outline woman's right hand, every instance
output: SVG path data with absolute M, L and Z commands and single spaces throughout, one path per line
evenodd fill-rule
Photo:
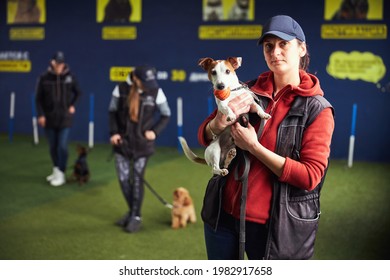
M 122 142 L 121 136 L 119 134 L 115 134 L 111 136 L 110 139 L 110 143 L 115 146 L 120 145 Z
M 39 116 L 41 117 L 38 117 L 37 121 L 40 126 L 44 128 L 46 125 L 46 118 L 43 116 Z
M 236 116 L 236 120 L 241 114 L 248 113 L 250 110 L 251 105 L 254 101 L 253 96 L 248 93 L 243 93 L 230 100 L 228 105 L 229 107 L 233 112 Z M 226 116 L 219 111 L 218 111 L 216 116 L 211 122 L 211 126 L 214 132 L 218 134 L 222 132 L 226 127 L 232 124 L 232 122 L 227 121 L 227 116 Z

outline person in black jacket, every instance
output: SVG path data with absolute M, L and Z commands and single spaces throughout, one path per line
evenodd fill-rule
M 154 152 L 155 139 L 166 126 L 169 121 L 171 113 L 167 99 L 163 91 L 159 86 L 157 82 L 155 68 L 148 66 L 138 66 L 129 75 L 126 81 L 120 83 L 114 88 L 109 108 L 110 134 L 110 142 L 113 146 L 115 160 L 115 164 L 119 182 L 125 199 L 129 207 L 129 211 L 116 224 L 123 227 L 128 232 L 135 232 L 139 230 L 141 226 L 141 210 L 144 194 L 143 178 L 148 159 Z M 159 119 L 155 118 L 155 111 L 159 112 Z
M 53 165 L 53 173 L 46 177 L 47 181 L 53 186 L 61 186 L 66 182 L 65 175 L 68 157 L 68 139 L 72 122 L 72 118 L 75 112 L 75 104 L 81 93 L 76 77 L 71 73 L 68 65 L 66 64 L 63 52 L 60 51 L 55 53 L 50 62 L 48 69 L 38 79 L 36 91 L 36 104 L 38 120 L 38 124 L 44 128 L 49 144 L 51 158 Z

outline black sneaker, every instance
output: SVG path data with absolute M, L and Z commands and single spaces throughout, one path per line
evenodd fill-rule
M 141 227 L 141 218 L 137 216 L 138 217 L 132 217 L 124 228 L 124 230 L 130 233 L 133 233 L 139 231 Z
M 130 218 L 130 213 L 126 213 L 122 218 L 115 222 L 115 224 L 121 227 L 125 227 L 128 223 Z

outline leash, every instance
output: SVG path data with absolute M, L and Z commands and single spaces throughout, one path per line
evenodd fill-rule
M 242 154 L 244 161 L 244 170 L 241 176 L 242 177 L 237 178 L 238 176 L 238 168 L 236 168 L 235 173 L 236 180 L 241 182 L 242 186 L 241 198 L 240 205 L 240 214 L 239 239 L 239 258 L 240 260 L 244 260 L 245 249 L 246 237 L 246 219 L 245 221 L 246 213 L 247 192 L 248 188 L 248 175 L 250 166 L 250 162 L 246 152 L 242 150 Z
M 137 170 L 133 169 L 134 173 L 135 173 L 140 177 L 142 178 L 144 184 L 161 203 L 166 207 L 170 209 L 173 209 L 173 205 L 169 203 L 160 196 L 155 190 L 144 178 Z M 111 161 L 114 155 L 114 151 L 112 150 L 107 159 L 107 162 Z
M 166 207 L 170 209 L 173 209 L 173 205 L 169 203 L 160 196 L 147 181 L 143 178 L 143 182 L 156 198 Z M 138 176 L 142 177 L 140 173 L 136 170 L 135 169 L 133 170 Z
M 239 259 L 244 260 L 245 249 L 246 237 L 246 204 L 247 200 L 248 180 L 248 175 L 250 167 L 250 161 L 248 155 L 246 151 L 242 151 L 243 160 L 244 168 L 242 175 L 238 178 L 238 167 L 236 167 L 235 172 L 235 177 L 236 181 L 240 181 L 242 183 L 242 187 L 240 205 L 240 211 L 239 240 Z M 260 126 L 257 134 L 259 138 L 264 128 L 265 123 L 264 119 L 261 119 Z

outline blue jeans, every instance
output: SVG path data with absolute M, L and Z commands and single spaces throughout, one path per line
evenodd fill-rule
M 211 260 L 233 260 L 238 259 L 239 255 L 239 220 L 238 220 L 222 211 L 220 221 L 216 232 L 209 224 L 204 224 L 204 233 L 208 259 Z M 265 249 L 267 238 L 267 230 L 265 225 L 251 222 L 246 222 L 246 235 L 245 249 L 248 259 L 253 260 L 260 260 L 264 258 Z
M 59 168 L 62 172 L 66 171 L 68 156 L 68 141 L 70 130 L 69 126 L 65 128 L 58 129 L 54 128 L 45 128 L 46 135 L 49 143 L 49 149 L 52 162 L 54 166 Z

